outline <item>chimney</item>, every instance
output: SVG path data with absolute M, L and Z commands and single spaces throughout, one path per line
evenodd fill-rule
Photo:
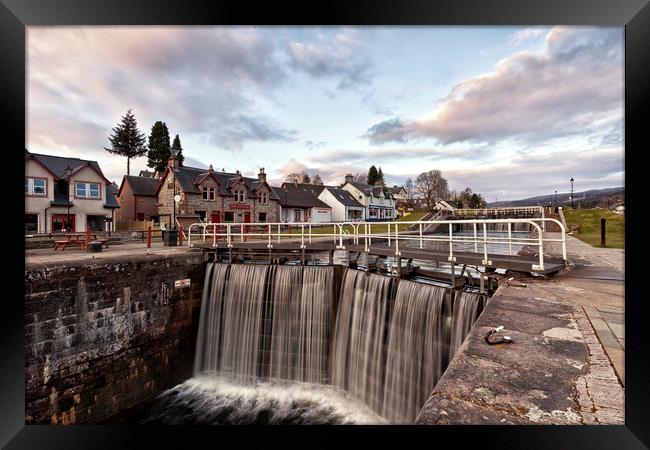
M 349 183 L 353 182 L 353 175 L 351 174 L 346 174 L 345 177 L 345 181 L 346 183 L 351 182 Z
M 210 163 L 209 170 L 209 172 L 213 172 L 213 167 Z
M 262 167 L 261 166 L 260 171 L 258 174 L 258 178 L 261 182 L 262 181 L 266 182 L 266 175 L 264 171 L 264 167 Z
M 239 169 L 237 169 L 236 172 L 237 175 L 241 175 Z

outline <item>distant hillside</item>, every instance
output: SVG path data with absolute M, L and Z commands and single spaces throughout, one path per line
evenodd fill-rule
M 625 190 L 624 187 L 618 187 L 595 190 L 591 190 L 574 193 L 574 204 L 577 208 L 578 204 L 585 208 L 602 207 L 613 207 L 624 203 Z M 499 201 L 498 206 L 502 207 L 513 206 L 531 206 L 535 205 L 546 206 L 555 204 L 555 195 L 552 194 L 511 201 Z M 571 205 L 570 193 L 557 193 L 557 200 L 558 206 Z M 488 203 L 488 207 L 496 207 L 498 202 Z

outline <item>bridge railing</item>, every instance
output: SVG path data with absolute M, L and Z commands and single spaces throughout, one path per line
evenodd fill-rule
M 488 216 L 492 215 L 496 216 L 519 215 L 539 214 L 541 218 L 544 217 L 544 208 L 541 206 L 527 206 L 525 207 L 512 207 L 490 208 L 485 208 L 473 209 L 471 208 L 455 209 L 449 213 L 455 216 Z
M 513 246 L 532 246 L 537 249 L 539 263 L 532 266 L 532 270 L 544 270 L 545 243 L 561 242 L 563 259 L 566 263 L 566 232 L 564 226 L 557 220 L 550 218 L 528 218 L 524 219 L 467 219 L 420 221 L 376 222 L 339 222 L 317 223 L 298 222 L 258 223 L 194 223 L 188 228 L 187 245 L 191 246 L 197 242 L 210 243 L 215 247 L 222 246 L 232 247 L 234 243 L 247 241 L 266 242 L 269 249 L 276 243 L 293 242 L 304 248 L 315 240 L 321 242 L 331 240 L 337 248 L 345 248 L 345 244 L 363 245 L 366 252 L 374 243 L 385 242 L 388 246 L 395 249 L 395 256 L 401 256 L 400 247 L 423 249 L 429 248 L 436 243 L 448 244 L 448 261 L 455 262 L 457 252 L 483 254 L 482 263 L 491 266 L 490 255 L 504 255 L 495 251 L 495 247 L 501 249 L 507 245 L 508 255 L 513 256 Z M 555 222 L 561 229 L 561 239 L 544 237 L 544 223 L 550 221 Z M 515 224 L 529 224 L 530 232 L 524 234 L 512 229 Z M 453 230 L 456 224 L 472 224 L 469 236 L 466 231 Z M 446 228 L 441 234 L 426 233 L 433 225 Z M 491 224 L 501 224 L 505 230 L 500 234 L 495 234 L 491 228 Z

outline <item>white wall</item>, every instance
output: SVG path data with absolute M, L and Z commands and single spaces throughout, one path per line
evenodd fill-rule
M 331 207 L 331 221 L 335 222 L 342 221 L 346 221 L 346 210 L 345 206 L 341 203 L 325 188 L 321 193 L 318 198 L 329 206 Z
M 332 208 L 321 208 L 315 207 L 311 209 L 311 214 L 312 222 L 315 223 L 332 222 Z

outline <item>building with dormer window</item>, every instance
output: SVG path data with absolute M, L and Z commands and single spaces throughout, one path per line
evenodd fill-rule
M 353 176 L 349 173 L 345 178 L 345 182 L 340 188 L 347 191 L 353 196 L 353 198 L 364 206 L 364 220 L 369 221 L 392 220 L 396 217 L 395 212 L 395 201 L 390 189 L 384 187 L 380 185 L 372 186 L 366 183 L 361 183 L 353 181 Z
M 214 171 L 211 165 L 208 169 L 180 166 L 176 158 L 170 158 L 168 166 L 161 175 L 156 194 L 159 220 L 169 225 L 172 224 L 174 193 L 174 174 L 176 183 L 175 193 L 180 196 L 180 200 L 176 205 L 176 220 L 186 228 L 189 224 L 198 222 L 227 223 L 278 222 L 280 214 L 279 197 L 267 182 L 264 168 L 261 168 L 257 179 L 243 176 L 240 172 L 230 173 L 223 171 Z

